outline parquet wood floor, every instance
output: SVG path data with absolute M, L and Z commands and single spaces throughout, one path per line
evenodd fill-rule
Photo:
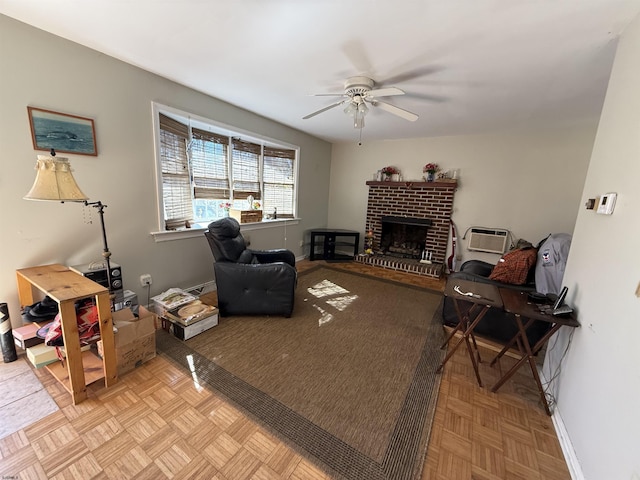
M 106 390 L 99 381 L 89 386 L 89 399 L 76 406 L 72 405 L 70 396 L 45 369 L 35 370 L 37 376 L 60 407 L 58 411 L 0 440 L 0 475 L 4 478 L 39 479 L 144 479 L 199 478 L 213 480 L 320 480 L 330 478 L 316 467 L 216 394 L 198 386 L 191 377 L 160 356 L 122 377 L 118 384 Z M 523 369 L 496 394 L 477 386 L 471 365 L 464 349 L 460 349 L 444 369 L 432 432 L 422 476 L 423 480 L 570 479 L 569 473 L 550 419 L 538 403 L 533 379 Z M 334 266 L 443 290 L 443 281 L 383 270 L 362 264 L 347 263 Z M 500 372 L 484 363 L 480 374 L 488 385 L 496 381 Z M 319 263 L 304 261 L 299 264 L 300 271 Z M 483 348 L 484 359 L 489 359 L 492 352 Z M 24 405 L 26 410 L 38 405 Z

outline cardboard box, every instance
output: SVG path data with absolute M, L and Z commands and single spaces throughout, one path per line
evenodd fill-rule
M 24 350 L 35 346 L 44 343 L 44 339 L 43 339 L 39 337 L 35 337 L 27 339 L 19 339 L 14 337 L 14 344 L 18 347 Z
M 172 288 L 152 298 L 152 303 L 151 303 L 153 311 L 158 315 L 162 316 L 166 312 L 175 308 L 197 300 L 196 297 L 178 288 Z
M 263 210 L 247 210 L 229 209 L 229 216 L 236 219 L 240 224 L 246 223 L 250 223 L 261 222 L 263 219 Z
M 218 313 L 217 307 L 211 306 L 204 303 L 200 300 L 196 300 L 180 307 L 168 311 L 162 316 L 165 318 L 184 327 L 186 327 Z
M 155 341 L 155 334 L 157 319 L 155 315 L 140 305 L 139 310 L 139 317 L 135 317 L 131 309 L 127 308 L 112 313 L 114 326 L 116 330 L 114 336 L 118 374 L 124 374 L 136 368 L 156 356 Z M 98 341 L 98 354 L 103 357 L 103 346 L 101 341 Z
M 14 338 L 22 340 L 31 338 L 36 337 L 38 331 L 40 327 L 37 323 L 31 323 L 20 327 L 16 328 L 12 330 L 12 333 Z
M 36 368 L 40 368 L 44 366 L 55 362 L 59 360 L 57 356 L 55 347 L 48 346 L 43 343 L 26 349 L 27 357 Z
M 23 349 L 27 349 L 36 345 L 44 343 L 44 339 L 37 337 L 37 332 L 41 327 L 36 323 L 31 323 L 17 328 L 12 330 L 15 345 Z
M 36 368 L 40 368 L 53 363 L 59 361 L 56 351 L 56 347 L 49 346 L 43 343 L 26 349 L 27 357 Z M 86 351 L 90 349 L 90 345 L 81 346 L 81 351 Z M 64 347 L 60 347 L 60 351 L 63 357 L 65 357 L 65 352 Z
M 218 314 L 216 313 L 197 322 L 189 326 L 183 326 L 177 323 L 172 322 L 171 329 L 174 335 L 181 340 L 187 340 L 213 327 L 218 325 Z

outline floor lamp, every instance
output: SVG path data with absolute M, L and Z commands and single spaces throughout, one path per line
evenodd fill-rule
M 24 198 L 28 200 L 66 202 L 80 202 L 87 206 L 91 206 L 97 209 L 100 217 L 103 241 L 104 246 L 102 255 L 105 259 L 109 292 L 112 293 L 112 284 L 110 262 L 111 253 L 108 247 L 104 218 L 104 210 L 107 206 L 100 201 L 89 202 L 87 196 L 81 191 L 74 178 L 68 158 L 56 157 L 55 152 L 52 148 L 50 156 L 39 154 L 36 166 L 36 178 L 31 189 Z

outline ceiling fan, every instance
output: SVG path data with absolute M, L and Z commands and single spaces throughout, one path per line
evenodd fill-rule
M 341 100 L 303 117 L 303 119 L 309 119 L 319 114 L 341 105 L 346 105 L 344 112 L 350 115 L 354 118 L 354 127 L 361 129 L 364 125 L 364 117 L 369 110 L 367 104 L 372 105 L 409 121 L 416 121 L 419 117 L 415 114 L 379 99 L 381 97 L 404 95 L 404 91 L 396 87 L 392 87 L 374 88 L 375 83 L 372 79 L 362 76 L 355 76 L 347 79 L 344 86 L 344 93 L 317 94 L 314 96 L 333 96 L 342 97 Z

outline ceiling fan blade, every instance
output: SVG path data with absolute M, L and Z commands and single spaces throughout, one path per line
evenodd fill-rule
M 430 75 L 438 72 L 444 69 L 443 67 L 436 65 L 429 65 L 431 66 L 418 67 L 408 71 L 402 72 L 387 78 L 381 80 L 381 83 L 386 84 L 396 84 L 401 83 L 408 82 L 421 77 Z
M 422 94 L 416 93 L 408 93 L 407 96 L 409 98 L 421 100 L 436 103 L 442 103 L 451 100 L 447 97 L 439 95 Z
M 415 121 L 420 117 L 413 113 L 390 104 L 379 100 L 373 100 L 372 105 L 379 107 L 384 110 L 388 112 L 410 121 Z
M 342 45 L 342 51 L 355 69 L 360 74 L 373 75 L 374 73 L 372 63 L 368 55 L 364 46 L 360 40 L 350 40 Z
M 342 93 L 329 93 L 317 94 L 313 94 L 313 96 L 334 96 L 341 97 L 345 96 L 344 92 Z
M 405 93 L 404 91 L 396 87 L 385 87 L 387 88 L 374 89 L 367 92 L 366 96 L 374 98 L 377 97 L 389 96 L 400 95 L 404 95 Z
M 338 102 L 336 102 L 330 105 L 312 113 L 305 116 L 303 119 L 308 119 L 313 117 L 319 114 L 336 107 L 348 101 L 348 99 L 344 100 L 342 100 Z

